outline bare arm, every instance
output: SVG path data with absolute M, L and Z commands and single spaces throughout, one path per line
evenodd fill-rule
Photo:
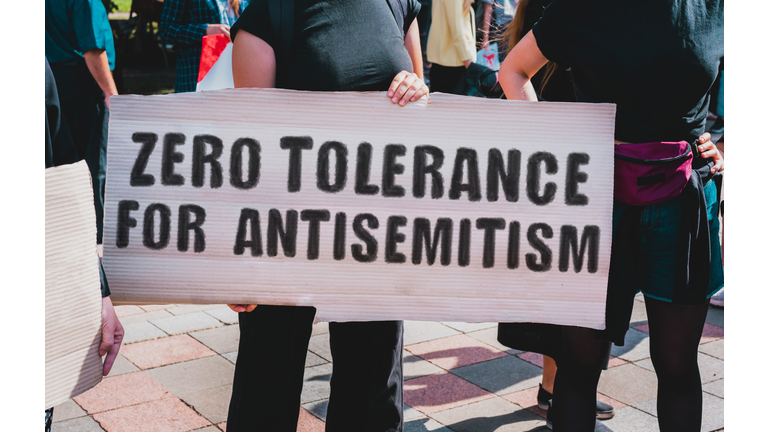
M 529 31 L 517 45 L 513 48 L 504 61 L 499 71 L 499 79 L 505 95 L 507 99 L 537 101 L 536 93 L 530 81 L 531 77 L 537 73 L 548 61 L 546 57 L 542 54 L 537 45 L 532 31 Z
M 276 60 L 274 52 L 271 46 L 263 40 L 245 31 L 240 29 L 233 45 L 232 60 L 233 75 L 235 88 L 255 87 L 262 88 L 274 88 L 276 84 Z
M 416 20 L 414 20 L 404 38 L 404 45 L 412 61 L 414 73 L 423 80 L 424 76 L 423 71 L 423 63 L 420 39 L 420 35 L 418 25 Z
M 91 49 L 83 54 L 87 66 L 90 72 L 105 95 L 106 106 L 109 108 L 109 98 L 113 95 L 117 95 L 117 89 L 109 67 L 106 51 L 102 49 Z

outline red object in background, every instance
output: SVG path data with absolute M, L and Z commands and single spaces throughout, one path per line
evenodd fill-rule
M 217 61 L 227 45 L 230 41 L 226 35 L 222 34 L 212 35 L 204 36 L 202 40 L 202 48 L 199 72 L 197 80 L 198 83 L 203 80 L 213 65 Z

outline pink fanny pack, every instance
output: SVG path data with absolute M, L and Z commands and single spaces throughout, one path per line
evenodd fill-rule
M 632 144 L 615 144 L 614 189 L 615 198 L 628 204 L 637 206 L 653 204 L 675 198 L 680 195 L 691 177 L 692 165 L 695 150 L 685 141 L 678 142 L 663 142 Z

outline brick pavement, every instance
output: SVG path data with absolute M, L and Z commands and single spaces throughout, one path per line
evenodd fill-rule
M 160 306 L 121 306 L 116 308 L 126 331 L 126 342 L 111 373 L 97 387 L 55 408 L 53 431 L 70 431 L 213 432 L 226 429 L 226 419 L 239 337 L 236 314 L 223 305 L 164 305 Z M 545 431 L 544 411 L 536 407 L 536 392 L 541 379 L 541 355 L 509 349 L 496 342 L 496 324 L 441 323 L 407 321 L 405 327 L 404 367 L 405 432 L 432 431 Z M 603 422 L 601 429 L 619 432 L 656 431 L 656 378 L 649 357 L 646 315 L 642 297 L 637 298 L 626 346 L 613 348 L 608 370 L 603 371 L 597 397 L 617 408 L 616 417 Z M 724 429 L 724 317 L 722 309 L 710 308 L 699 350 L 699 361 L 704 391 L 703 431 L 719 431 Z M 318 323 L 314 327 L 306 364 L 299 431 L 322 431 L 330 388 L 329 384 L 332 367 L 326 323 Z

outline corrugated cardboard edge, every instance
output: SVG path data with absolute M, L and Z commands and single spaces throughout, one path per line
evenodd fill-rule
M 101 338 L 101 304 L 100 281 L 96 251 L 96 229 L 92 187 L 88 168 L 85 161 L 46 169 L 46 241 L 45 245 L 46 263 L 46 332 L 45 409 L 55 406 L 82 393 L 98 384 L 102 378 L 102 364 L 98 349 Z

